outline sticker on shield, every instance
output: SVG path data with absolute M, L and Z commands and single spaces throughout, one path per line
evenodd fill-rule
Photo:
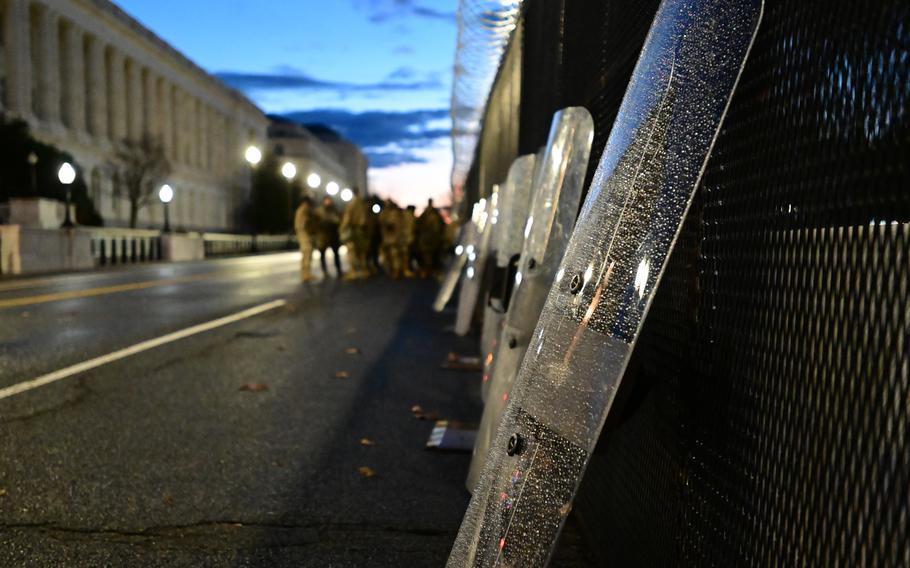
M 498 424 L 506 407 L 511 389 L 568 242 L 577 216 L 583 184 L 589 160 L 594 128 L 593 120 L 586 108 L 572 107 L 557 112 L 554 116 L 547 145 L 537 164 L 533 185 L 534 196 L 531 212 L 522 228 L 524 237 L 511 297 L 495 352 L 486 355 L 483 385 L 488 387 L 482 419 L 479 427 L 466 485 L 471 492 L 476 485 Z M 487 358 L 492 369 L 486 370 Z
M 664 0 L 659 8 L 623 100 L 574 231 L 535 330 L 481 476 L 449 559 L 449 566 L 544 566 L 549 558 L 622 377 L 645 316 L 716 137 L 761 18 L 762 0 Z M 530 423 L 546 436 L 546 444 L 527 438 Z M 513 491 L 512 472 L 521 473 L 520 491 Z M 528 445 L 520 453 L 513 450 L 524 441 Z

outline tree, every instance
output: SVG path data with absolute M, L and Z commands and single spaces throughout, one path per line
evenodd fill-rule
M 21 120 L 8 120 L 0 115 L 0 202 L 5 202 L 12 198 L 22 198 L 39 197 L 64 201 L 66 189 L 58 180 L 58 170 L 65 161 L 76 166 L 77 177 L 71 188 L 72 201 L 76 208 L 76 222 L 85 225 L 101 225 L 102 221 L 88 192 L 82 170 L 72 156 L 52 145 L 43 143 L 35 139 L 31 134 L 27 123 Z M 33 166 L 29 161 L 29 155 L 33 155 L 36 159 Z
M 165 155 L 163 145 L 155 138 L 149 135 L 145 135 L 139 140 L 123 140 L 115 152 L 116 166 L 120 172 L 122 186 L 130 205 L 130 212 L 129 223 L 131 228 L 135 228 L 140 210 L 151 203 L 156 197 L 157 191 L 171 173 L 171 166 Z

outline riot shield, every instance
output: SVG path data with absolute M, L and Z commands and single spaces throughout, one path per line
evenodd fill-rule
M 481 338 L 481 350 L 483 365 L 481 388 L 481 397 L 485 402 L 489 389 L 489 380 L 507 308 L 508 299 L 512 289 L 514 260 L 520 253 L 524 239 L 524 229 L 529 211 L 535 167 L 537 159 L 537 155 L 526 155 L 518 158 L 511 165 L 505 182 L 500 188 L 497 210 L 494 214 L 493 223 L 495 258 L 494 276 L 491 281 L 488 297 L 484 310 Z
M 477 236 L 477 223 L 482 212 L 485 207 L 485 199 L 473 204 L 471 219 L 463 225 L 458 243 L 455 248 L 455 256 L 449 265 L 433 305 L 434 311 L 441 312 L 449 302 L 460 279 L 468 259 L 468 250 L 473 251 L 476 246 Z
M 508 401 L 511 389 L 574 226 L 590 154 L 594 128 L 593 120 L 586 108 L 572 107 L 557 112 L 554 116 L 548 141 L 542 157 L 538 162 L 533 184 L 534 197 L 530 215 L 523 229 L 524 239 L 514 286 L 495 354 L 485 358 L 491 360 L 492 370 L 484 374 L 484 383 L 489 391 L 478 431 L 466 486 L 472 491 L 476 485 L 494 435 Z
M 466 335 L 470 329 L 481 288 L 492 244 L 493 226 L 492 219 L 497 208 L 499 185 L 493 185 L 490 198 L 481 200 L 485 206 L 476 223 L 476 230 L 477 236 L 474 244 L 466 248 L 465 252 L 467 256 L 464 273 L 462 277 L 455 327 L 455 333 L 459 335 Z
M 682 221 L 699 180 L 760 21 L 763 0 L 664 0 L 659 8 L 627 90 L 565 256 L 555 278 L 474 495 L 449 559 L 449 566 L 545 566 L 564 521 L 571 510 L 575 492 L 601 430 Z

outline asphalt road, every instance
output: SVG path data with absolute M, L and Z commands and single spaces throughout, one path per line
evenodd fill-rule
M 0 281 L 0 394 L 0 442 L 0 566 L 442 566 L 469 498 L 463 487 L 469 455 L 432 453 L 422 449 L 433 424 L 416 419 L 409 409 L 416 404 L 442 417 L 475 420 L 480 415 L 475 378 L 438 368 L 453 341 L 450 316 L 430 312 L 434 283 L 384 280 L 300 284 L 295 253 L 182 264 L 166 264 L 25 280 Z M 119 350 L 279 299 L 287 304 L 241 320 L 161 345 L 20 393 L 10 394 L 9 388 Z M 259 383 L 268 390 L 240 390 L 249 383 Z

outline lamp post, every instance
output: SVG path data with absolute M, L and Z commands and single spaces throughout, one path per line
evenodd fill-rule
M 257 252 L 255 225 L 253 221 L 251 212 L 252 206 L 253 172 L 262 159 L 262 152 L 256 145 L 251 145 L 247 147 L 244 157 L 250 168 L 250 179 L 249 192 L 246 197 L 245 204 L 246 213 L 239 214 L 240 219 L 240 223 L 246 222 L 248 224 L 251 237 L 251 252 Z
M 288 199 L 289 215 L 290 219 L 289 224 L 289 234 L 293 234 L 294 230 L 294 218 L 295 214 L 294 209 L 294 190 L 293 181 L 297 174 L 296 166 L 291 162 L 285 162 L 281 168 L 281 172 L 288 182 Z
M 307 178 L 307 182 L 308 186 L 312 189 L 316 189 L 320 186 L 322 181 L 320 175 L 314 172 L 309 174 Z
M 348 188 L 345 188 L 345 189 L 341 191 L 341 197 L 342 201 L 346 203 L 349 202 L 353 199 L 354 195 L 352 190 Z
M 31 180 L 31 188 L 32 194 L 37 194 L 36 167 L 39 159 L 36 153 L 32 151 L 28 154 L 27 159 L 30 166 Z
M 334 181 L 330 181 L 326 186 L 326 193 L 331 196 L 336 196 L 339 192 L 340 188 L 338 183 Z
M 163 205 L 164 219 L 164 225 L 163 232 L 168 233 L 170 232 L 169 216 L 169 203 L 173 200 L 174 194 L 173 188 L 167 184 L 163 184 L 158 193 L 159 199 Z
M 64 162 L 58 171 L 58 179 L 65 188 L 65 218 L 61 228 L 70 228 L 74 226 L 71 216 L 70 210 L 71 200 L 71 186 L 76 177 L 76 172 L 73 166 L 69 162 Z

